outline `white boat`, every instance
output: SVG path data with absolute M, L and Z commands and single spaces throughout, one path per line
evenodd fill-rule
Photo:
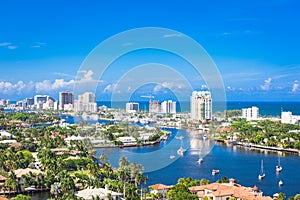
M 264 171 L 263 170 L 263 160 L 261 160 L 261 172 L 258 176 L 259 181 L 260 180 L 264 179 L 265 175 Z
M 187 149 L 185 149 L 182 147 L 180 147 L 177 151 L 178 155 L 183 156 L 186 150 Z
M 278 183 L 279 186 L 282 186 L 283 185 L 283 181 L 281 179 Z
M 207 135 L 205 133 L 203 136 L 203 140 L 206 140 L 207 139 Z
M 212 171 L 212 175 L 215 175 L 219 173 L 220 171 L 221 170 L 217 170 L 213 169 Z
M 170 159 L 174 159 L 176 156 L 174 155 L 170 155 Z
M 199 158 L 197 161 L 198 164 L 201 164 L 203 162 L 203 158 Z
M 278 165 L 276 167 L 276 172 L 281 172 L 283 168 L 282 167 L 280 164 L 280 156 L 278 156 Z
M 183 156 L 186 150 L 187 149 L 184 149 L 182 144 L 183 142 L 183 138 L 185 137 L 181 136 L 176 139 L 179 139 L 181 140 L 181 145 L 179 149 L 177 150 L 177 154 L 181 156 Z

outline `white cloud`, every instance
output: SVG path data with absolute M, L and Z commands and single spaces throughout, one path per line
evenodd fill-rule
M 292 92 L 294 92 L 298 91 L 299 86 L 298 81 L 299 80 L 295 80 L 292 88 Z
M 229 91 L 235 91 L 235 88 L 230 87 L 232 86 L 228 86 L 225 88 Z
M 104 81 L 101 80 L 97 80 L 93 78 L 93 76 L 94 72 L 91 70 L 85 71 L 87 70 L 82 70 L 77 72 L 79 73 L 79 74 L 77 78 L 78 78 L 77 82 L 80 83 L 84 83 L 97 82 L 99 83 Z
M 6 47 L 9 48 L 7 49 L 13 50 L 19 47 L 11 45 L 10 45 Z
M 262 85 L 260 86 L 262 90 L 268 91 L 270 89 L 272 78 L 269 78 L 264 81 L 264 85 Z
M 164 38 L 177 37 L 181 37 L 184 35 L 177 33 L 173 33 L 175 34 L 167 34 L 163 35 Z
M 182 84 L 178 84 L 173 82 L 162 82 L 161 84 L 157 84 L 153 89 L 153 93 L 156 93 L 161 91 L 167 88 L 171 90 L 172 91 L 179 90 L 185 88 L 186 88 L 186 86 Z
M 18 82 L 14 84 L 10 82 L 6 82 L 2 81 L 1 83 L 0 81 L 0 92 L 3 94 L 12 94 L 16 93 L 19 94 L 25 89 L 26 85 L 23 81 L 18 81 Z
M 122 46 L 129 46 L 133 45 L 133 43 L 127 42 L 128 43 L 123 43 Z
M 0 94 L 7 95 L 14 95 L 29 94 L 43 92 L 49 92 L 47 93 L 56 92 L 62 90 L 71 89 L 74 85 L 75 81 L 74 80 L 66 81 L 63 79 L 57 79 L 53 81 L 47 80 L 45 80 L 40 82 L 36 82 L 30 81 L 26 83 L 25 83 L 21 80 L 16 83 L 14 83 L 7 81 L 1 81 L 0 84 Z
M 118 86 L 117 84 L 109 84 L 104 88 L 103 93 L 110 93 L 116 90 L 117 90 Z
M 45 81 L 35 83 L 35 88 L 37 93 L 40 92 L 49 92 L 58 90 L 66 88 L 70 88 L 74 85 L 75 81 L 74 80 L 66 81 L 63 79 L 57 79 L 53 82 L 52 82 L 49 80 L 43 80 Z
M 12 44 L 11 43 L 5 42 L 4 43 L 0 43 L 0 47 L 8 46 Z

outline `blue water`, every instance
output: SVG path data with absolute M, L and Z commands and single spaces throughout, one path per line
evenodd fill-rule
M 299 115 L 300 115 L 300 102 L 250 102 L 246 102 L 228 101 L 230 102 L 226 102 L 226 109 L 229 110 L 239 109 L 246 108 L 254 106 L 256 106 L 259 108 L 259 112 L 261 116 L 278 116 L 281 114 L 281 110 L 286 111 L 290 111 L 294 113 L 292 114 Z M 126 102 L 114 102 L 112 103 L 108 101 L 104 101 L 102 102 L 98 102 L 98 105 L 105 105 L 109 107 L 124 109 L 125 109 L 125 106 Z M 190 103 L 188 102 L 177 102 L 177 112 L 189 112 L 190 110 Z M 219 102 L 213 102 L 213 112 L 222 111 L 224 111 L 224 107 L 222 106 L 223 104 Z M 142 101 L 144 102 L 139 102 L 140 106 L 140 110 L 149 110 L 149 102 Z
M 140 161 L 140 156 L 144 157 L 143 162 L 150 166 L 159 163 L 163 163 L 169 159 L 169 155 L 175 155 L 179 159 L 174 159 L 174 162 L 167 166 L 158 170 L 146 173 L 149 178 L 147 186 L 158 183 L 170 185 L 176 184 L 177 180 L 182 177 L 191 177 L 197 179 L 205 178 L 213 182 L 225 176 L 229 178 L 235 178 L 237 182 L 245 186 L 252 187 L 255 185 L 262 189 L 265 195 L 272 195 L 277 192 L 284 192 L 288 197 L 300 193 L 300 156 L 289 154 L 281 155 L 281 163 L 283 170 L 280 174 L 276 174 L 275 167 L 278 160 L 278 153 L 261 150 L 255 150 L 247 149 L 235 146 L 228 146 L 220 144 L 215 144 L 210 142 L 212 150 L 206 156 L 202 155 L 204 162 L 199 165 L 197 161 L 202 148 L 200 145 L 197 149 L 193 148 L 189 148 L 183 157 L 177 156 L 176 151 L 180 145 L 180 141 L 173 138 L 174 141 L 173 148 L 166 149 L 160 153 L 160 156 L 156 158 L 150 155 L 149 152 L 156 151 L 168 145 L 169 142 L 153 146 L 120 149 L 118 148 L 103 148 L 97 149 L 97 155 L 100 155 L 103 150 L 114 167 L 118 167 L 118 161 L 121 156 L 126 156 L 132 162 L 136 162 Z M 185 136 L 183 144 L 184 148 L 192 146 L 192 141 L 196 141 L 194 137 L 183 130 L 170 129 L 173 133 L 173 137 L 176 134 Z M 260 172 L 261 159 L 264 159 L 264 169 L 266 176 L 264 180 L 260 181 L 257 179 Z M 220 173 L 215 176 L 211 175 L 211 169 L 219 169 Z M 278 184 L 279 179 L 283 181 L 284 185 L 279 188 Z M 203 139 L 198 138 L 199 141 Z

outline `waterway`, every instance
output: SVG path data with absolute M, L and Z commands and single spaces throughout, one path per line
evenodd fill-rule
M 117 148 L 101 148 L 97 149 L 97 155 L 100 155 L 102 151 L 108 156 L 109 161 L 114 167 L 118 167 L 118 161 L 121 156 L 126 156 L 131 162 L 135 162 L 143 164 L 148 178 L 147 186 L 158 183 L 162 183 L 168 185 L 176 184 L 177 180 L 182 177 L 191 177 L 197 179 L 205 178 L 213 182 L 225 176 L 229 178 L 235 178 L 238 183 L 250 187 L 257 186 L 267 195 L 271 196 L 275 193 L 283 192 L 288 197 L 300 193 L 300 156 L 291 154 L 285 154 L 263 150 L 254 149 L 235 146 L 228 146 L 224 144 L 220 144 L 207 140 L 203 140 L 202 134 L 196 133 L 191 133 L 184 130 L 168 129 L 173 132 L 169 141 L 153 146 L 126 148 L 121 149 Z M 178 156 L 177 151 L 181 144 L 179 136 L 183 136 L 182 146 L 187 149 L 184 156 Z M 258 180 L 258 175 L 261 169 L 261 160 L 264 159 L 264 170 L 266 177 L 262 181 Z M 281 156 L 281 165 L 283 168 L 282 172 L 278 174 L 275 170 L 278 160 L 278 156 Z M 211 174 L 212 169 L 219 169 L 220 173 L 215 176 Z M 196 163 L 199 157 L 204 158 L 201 164 Z M 279 180 L 283 181 L 284 185 L 280 187 L 278 184 Z M 170 155 L 175 155 L 176 159 L 170 159 Z

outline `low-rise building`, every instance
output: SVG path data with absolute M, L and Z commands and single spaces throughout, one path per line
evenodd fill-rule
M 254 188 L 249 187 L 245 187 L 238 184 L 234 183 L 234 179 L 230 179 L 230 183 L 214 183 L 206 185 L 196 186 L 190 187 L 189 190 L 192 193 L 196 193 L 199 198 L 199 200 L 201 200 L 207 197 L 212 200 L 227 200 L 231 198 L 235 198 L 241 200 L 272 200 L 272 198 L 268 196 L 263 196 L 263 192 L 256 186 L 252 187 Z
M 166 194 L 173 186 L 169 186 L 162 184 L 157 184 L 149 186 L 150 189 L 150 193 L 157 194 L 159 193 L 162 194 L 164 197 Z
M 122 193 L 118 193 L 108 189 L 108 187 L 104 188 L 89 188 L 82 190 L 79 191 L 75 193 L 76 196 L 85 200 L 92 200 L 98 198 L 101 200 L 122 200 L 123 195 Z
M 300 122 L 300 115 L 293 115 L 292 112 L 288 111 L 285 111 L 281 112 L 281 123 L 294 124 L 295 124 Z
M 136 139 L 133 137 L 118 137 L 117 140 L 122 142 L 124 146 L 130 146 L 138 144 L 137 143 Z

